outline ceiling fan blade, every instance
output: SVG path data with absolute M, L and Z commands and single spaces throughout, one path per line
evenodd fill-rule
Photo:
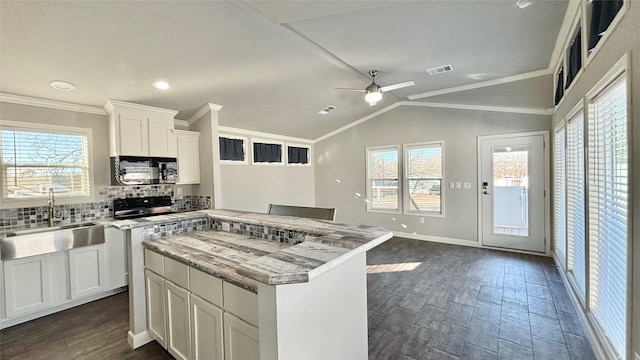
M 384 92 L 390 91 L 398 89 L 415 85 L 415 82 L 413 81 L 408 81 L 400 83 L 384 86 L 383 86 L 379 89 Z
M 337 90 L 352 91 L 361 92 L 365 92 L 365 90 L 363 89 L 344 88 L 334 88 Z

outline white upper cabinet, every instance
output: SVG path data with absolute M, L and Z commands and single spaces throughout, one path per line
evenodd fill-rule
M 175 130 L 175 133 L 177 145 L 178 180 L 178 184 L 195 184 L 200 183 L 199 140 L 199 132 L 186 131 L 182 130 Z
M 176 139 L 174 132 L 174 117 L 178 111 L 169 110 L 113 100 L 109 100 L 104 107 L 109 115 L 110 149 L 111 156 L 119 155 L 128 156 L 177 157 Z

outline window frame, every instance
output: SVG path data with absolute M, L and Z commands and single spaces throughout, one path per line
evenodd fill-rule
M 83 127 L 76 127 L 38 123 L 10 121 L 2 120 L 0 123 L 0 130 L 5 129 L 41 132 L 44 133 L 56 133 L 80 135 L 85 137 L 87 144 L 86 148 L 87 150 L 86 158 L 88 162 L 87 169 L 88 187 L 86 195 L 66 195 L 63 193 L 55 193 L 56 205 L 94 202 L 95 198 L 95 192 L 94 169 L 95 165 L 94 160 L 92 129 Z M 4 187 L 5 176 L 0 176 L 0 208 L 26 207 L 41 206 L 47 202 L 48 196 L 17 198 L 7 198 Z M 0 157 L 0 172 L 4 172 L 4 165 Z
M 303 167 L 311 167 L 313 162 L 312 159 L 313 159 L 312 154 L 312 146 L 309 144 L 289 143 L 285 143 L 284 149 L 285 148 L 286 150 L 284 151 L 285 163 L 286 166 Z M 308 161 L 307 163 L 289 163 L 288 147 L 294 147 L 301 148 L 305 148 L 307 149 Z
M 251 164 L 261 166 L 285 166 L 284 158 L 285 158 L 284 150 L 285 150 L 284 142 L 280 141 L 268 140 L 263 139 L 251 138 Z M 281 154 L 279 162 L 255 162 L 255 156 L 253 148 L 255 143 L 272 144 L 281 146 Z
M 445 176 L 445 165 L 444 140 L 435 140 L 425 142 L 406 144 L 403 145 L 403 159 L 405 159 L 402 165 L 403 170 L 402 174 L 403 178 L 402 188 L 403 186 L 403 210 L 405 215 L 416 216 L 441 217 L 445 217 L 445 188 L 446 188 L 444 180 Z M 413 149 L 417 149 L 425 147 L 427 145 L 433 145 L 435 144 L 439 144 L 441 155 L 441 161 L 440 165 L 441 169 L 441 176 L 439 179 L 435 178 L 420 178 L 416 180 L 440 180 L 440 212 L 427 211 L 411 210 L 409 208 L 409 181 L 414 179 L 410 179 L 408 173 L 409 169 L 408 162 L 408 152 Z
M 220 139 L 220 138 L 224 138 L 242 140 L 243 142 L 244 155 L 244 160 L 240 161 L 241 160 L 224 160 L 220 159 L 220 153 L 218 156 L 220 164 L 241 165 L 248 165 L 248 160 L 250 153 L 247 145 L 248 141 L 247 137 L 237 135 L 219 134 L 218 137 L 218 148 Z
M 393 145 L 365 147 L 366 165 L 365 169 L 366 173 L 365 179 L 366 183 L 366 211 L 374 213 L 397 214 L 402 214 L 402 198 L 401 194 L 402 190 L 402 155 L 400 151 L 401 146 L 398 144 Z M 397 204 L 396 202 L 397 208 L 394 210 L 378 208 L 373 207 L 371 183 L 373 179 L 370 175 L 370 154 L 372 151 L 381 152 L 384 150 L 388 150 L 395 151 L 397 155 L 397 179 L 396 179 L 398 186 Z

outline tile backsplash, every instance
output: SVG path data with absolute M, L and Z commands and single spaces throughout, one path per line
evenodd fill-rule
M 211 208 L 212 200 L 210 196 L 192 195 L 175 195 L 175 185 L 148 185 L 146 186 L 118 186 L 106 187 L 99 190 L 96 196 L 97 202 L 59 205 L 55 205 L 56 215 L 63 218 L 62 224 L 75 223 L 113 218 L 113 200 L 120 198 L 142 197 L 168 195 L 172 197 L 172 211 L 183 211 L 207 209 Z M 42 227 L 48 225 L 48 206 L 40 206 L 38 207 L 31 207 L 0 209 L 0 232 L 23 229 Z

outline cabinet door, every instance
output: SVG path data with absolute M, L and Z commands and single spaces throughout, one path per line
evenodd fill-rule
M 177 142 L 178 184 L 195 184 L 200 183 L 199 151 L 199 133 L 179 132 L 176 136 Z
M 192 351 L 193 359 L 198 360 L 208 359 L 213 360 L 221 360 L 224 358 L 223 335 L 223 310 L 207 302 L 194 294 L 190 294 L 191 310 L 191 323 Z
M 225 353 L 225 360 L 244 360 L 259 359 L 259 333 L 257 328 L 243 321 L 227 312 L 224 312 L 224 331 Z
M 191 359 L 191 350 L 189 304 L 189 291 L 177 286 L 171 282 L 165 280 L 165 292 L 167 327 L 167 350 L 177 359 Z
M 31 312 L 48 307 L 51 303 L 50 284 L 50 257 L 47 255 L 43 255 L 8 261 L 4 262 L 6 313 L 7 317 L 10 317 Z
M 164 293 L 164 279 L 160 276 L 149 270 L 145 270 L 145 283 L 148 330 L 150 336 L 163 346 L 166 348 L 166 330 L 165 306 Z
M 105 255 L 104 244 L 82 247 L 69 250 L 69 268 L 70 282 L 71 298 L 74 299 L 104 291 L 106 287 L 105 260 Z
M 148 127 L 149 155 L 159 157 L 176 157 L 176 139 L 173 130 L 173 119 L 169 119 L 160 117 L 148 117 Z
M 117 132 L 117 140 L 118 154 L 122 155 L 139 156 L 149 156 L 149 128 L 147 118 L 142 116 L 134 116 L 123 113 L 118 115 Z
M 113 227 L 105 228 L 105 250 L 107 276 L 107 289 L 113 289 L 125 286 L 128 284 L 128 267 L 126 241 L 126 231 L 120 230 Z

